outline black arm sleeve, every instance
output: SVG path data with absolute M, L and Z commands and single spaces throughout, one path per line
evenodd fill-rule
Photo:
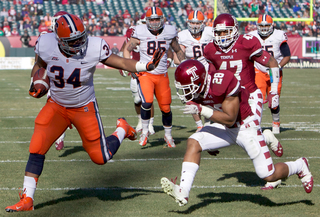
M 290 48 L 289 47 L 287 43 L 285 42 L 283 43 L 282 43 L 280 47 L 280 51 L 283 57 L 290 56 L 291 56 Z

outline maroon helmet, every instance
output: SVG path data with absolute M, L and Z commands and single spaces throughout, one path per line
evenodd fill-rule
M 224 13 L 219 15 L 218 15 L 214 21 L 213 26 L 213 30 L 214 42 L 215 44 L 224 48 L 229 47 L 232 43 L 238 39 L 239 35 L 239 29 L 238 22 L 235 17 L 230 14 Z M 225 32 L 223 31 L 227 31 L 227 35 L 221 35 L 221 32 Z
M 199 95 L 204 89 L 206 81 L 207 73 L 203 64 L 197 60 L 190 59 L 185 61 L 180 64 L 179 65 L 175 71 L 175 86 L 177 90 L 177 94 L 182 101 L 187 102 L 188 102 L 199 96 Z

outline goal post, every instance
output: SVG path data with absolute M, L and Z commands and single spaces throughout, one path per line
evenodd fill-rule
M 309 18 L 291 18 L 273 17 L 274 22 L 275 21 L 313 21 L 313 0 L 310 0 L 310 13 Z M 242 17 L 237 17 L 235 18 L 239 21 L 257 21 L 258 18 Z M 218 17 L 217 16 L 217 4 L 218 0 L 214 0 L 214 18 Z

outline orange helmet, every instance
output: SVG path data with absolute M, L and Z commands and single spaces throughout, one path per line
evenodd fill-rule
M 259 35 L 264 36 L 269 36 L 273 31 L 273 20 L 271 16 L 266 14 L 262 14 L 264 15 L 260 15 L 257 22 L 257 28 Z
M 55 14 L 54 15 L 51 20 L 51 24 L 50 27 L 53 32 L 54 30 L 55 24 L 58 19 L 63 15 L 68 14 L 68 12 L 64 11 L 60 11 Z
M 204 31 L 203 30 L 205 26 L 205 19 L 204 14 L 200 11 L 196 10 L 194 11 L 193 11 L 189 14 L 187 23 L 188 27 L 188 29 L 192 34 L 196 34 L 202 31 Z
M 87 35 L 86 30 L 80 18 L 75 15 L 71 14 L 66 14 L 62 16 L 56 21 L 55 28 L 55 33 L 61 50 L 70 55 L 82 54 L 85 50 L 87 45 Z
M 164 16 L 162 10 L 158 7 L 152 7 L 148 9 L 146 13 L 146 20 L 147 28 L 152 31 L 156 31 L 162 28 L 164 24 Z

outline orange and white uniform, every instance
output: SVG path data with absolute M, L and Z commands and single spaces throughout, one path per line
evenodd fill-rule
M 151 60 L 154 52 L 158 47 L 162 48 L 166 50 L 166 52 L 159 62 L 159 64 L 155 70 L 146 72 L 139 73 L 139 94 L 143 102 L 152 103 L 155 94 L 161 111 L 166 113 L 170 112 L 171 96 L 171 90 L 169 84 L 169 80 L 167 72 L 167 53 L 170 48 L 170 44 L 173 38 L 177 37 L 177 32 L 175 27 L 171 25 L 164 25 L 163 29 L 160 34 L 154 35 L 148 30 L 147 25 L 137 25 L 131 38 L 137 38 L 140 42 L 139 46 L 140 48 L 140 61 L 143 62 L 147 61 L 148 62 Z
M 58 42 L 54 33 L 47 33 L 38 38 L 35 48 L 35 52 L 47 65 L 47 73 L 50 79 L 50 97 L 45 105 L 40 112 L 35 120 L 35 126 L 34 133 L 31 140 L 29 152 L 44 155 L 57 138 L 72 124 L 76 127 L 83 142 L 83 146 L 94 163 L 103 164 L 112 157 L 108 151 L 107 144 L 96 100 L 93 82 L 93 76 L 97 64 L 111 55 L 110 47 L 103 39 L 96 37 L 88 37 L 88 44 L 85 54 L 78 56 L 76 55 L 68 58 L 61 53 L 59 49 Z
M 207 44 L 213 40 L 212 27 L 205 27 L 202 33 L 200 38 L 196 39 L 193 37 L 188 29 L 183 30 L 178 33 L 178 42 L 179 44 L 184 46 L 185 47 L 185 51 L 186 59 L 195 59 L 201 62 L 205 67 L 208 72 L 208 63 L 206 59 L 204 58 L 203 53 L 204 48 Z
M 280 49 L 281 44 L 287 42 L 288 39 L 286 34 L 283 30 L 274 29 L 273 32 L 267 39 L 263 40 L 258 33 L 258 30 L 253 31 L 248 34 L 250 34 L 256 36 L 259 40 L 261 44 L 263 49 L 265 50 L 276 59 L 279 64 L 283 58 Z M 254 64 L 256 73 L 255 82 L 258 87 L 261 91 L 265 100 L 267 94 L 270 92 L 271 88 L 270 78 L 268 72 L 268 68 L 256 62 Z M 281 68 L 280 71 L 280 78 L 278 86 L 278 93 L 280 96 L 282 85 L 282 80 L 283 74 Z

